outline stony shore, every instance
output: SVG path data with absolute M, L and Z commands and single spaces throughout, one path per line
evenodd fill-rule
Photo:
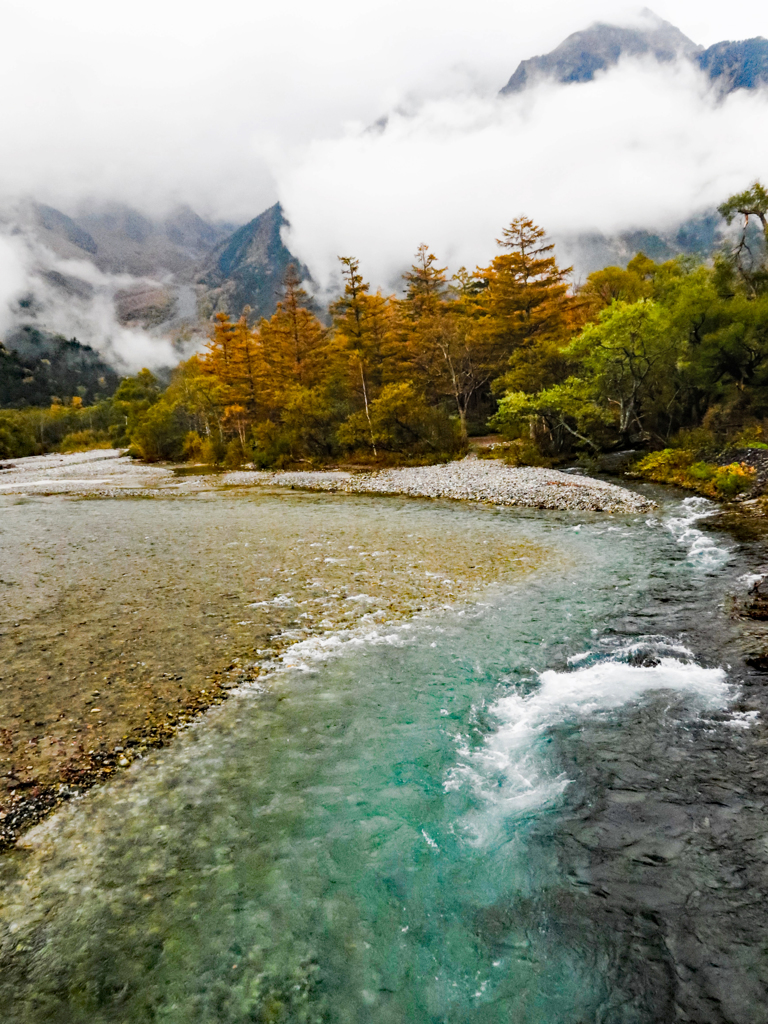
M 616 513 L 641 513 L 652 509 L 655 503 L 625 487 L 573 473 L 533 467 L 511 467 L 499 461 L 469 458 L 442 465 L 389 469 L 376 472 L 352 473 L 338 470 L 277 472 L 242 470 L 212 475 L 196 475 L 194 470 L 181 478 L 167 467 L 140 465 L 118 452 L 103 450 L 70 455 L 38 457 L 16 460 L 0 471 L 0 495 L 17 493 L 40 494 L 66 493 L 111 496 L 128 493 L 146 493 L 160 490 L 189 493 L 220 486 L 233 487 L 266 486 L 330 492 L 385 494 L 477 501 L 499 506 Z

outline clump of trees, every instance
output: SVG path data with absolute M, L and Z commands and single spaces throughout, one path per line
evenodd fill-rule
M 575 449 L 597 451 L 621 447 L 663 448 L 684 443 L 696 447 L 759 441 L 768 418 L 768 273 L 766 266 L 768 194 L 759 183 L 719 207 L 728 223 L 740 215 L 743 227 L 737 240 L 708 264 L 683 257 L 659 265 L 640 253 L 623 269 L 612 266 L 592 274 L 575 297 L 585 304 L 587 321 L 559 350 L 559 379 L 507 386 L 493 422 L 510 436 L 534 437 L 539 449 L 555 455 Z M 754 217 L 762 227 L 757 237 L 749 230 Z
M 132 445 L 144 459 L 190 458 L 236 466 L 246 462 L 266 467 L 326 462 L 340 458 L 384 462 L 443 460 L 463 451 L 471 434 L 483 433 L 496 410 L 498 393 L 511 384 L 555 382 L 562 378 L 562 348 L 585 319 L 586 304 L 567 287 L 569 271 L 559 268 L 543 231 L 526 218 L 518 218 L 501 235 L 499 255 L 487 266 L 471 273 L 463 269 L 450 278 L 426 244 L 419 247 L 399 298 L 373 292 L 354 257 L 339 258 L 345 291 L 330 307 L 326 324 L 319 319 L 293 267 L 287 272 L 284 295 L 274 316 L 250 327 L 246 312 L 237 323 L 219 314 L 207 350 L 179 366 L 168 389 L 128 429 Z
M 742 218 L 737 239 L 708 263 L 685 257 L 659 264 L 640 253 L 625 268 L 607 267 L 590 275 L 581 288 L 570 285 L 571 268 L 561 268 L 542 228 L 521 216 L 502 232 L 498 252 L 488 266 L 449 275 L 426 245 L 419 247 L 399 297 L 373 292 L 354 257 L 339 258 L 344 290 L 321 321 L 294 268 L 285 275 L 284 294 L 273 317 L 250 326 L 247 308 L 237 322 L 219 313 L 206 349 L 180 365 L 164 390 L 147 370 L 123 380 L 112 398 L 87 408 L 68 407 L 0 413 L 0 456 L 94 442 L 128 445 L 145 460 L 188 460 L 235 467 L 247 462 L 265 468 L 345 460 L 372 462 L 433 461 L 454 457 L 465 449 L 469 438 L 493 428 L 504 433 L 517 460 L 537 464 L 618 448 L 660 449 L 759 438 L 768 419 L 768 192 L 759 183 L 723 203 L 720 211 L 727 222 Z
M 96 448 L 129 447 L 134 432 L 138 431 L 149 410 L 161 397 L 162 389 L 153 374 L 145 369 L 135 376 L 122 379 L 113 396 L 101 399 L 92 405 L 84 405 L 81 396 L 75 395 L 67 403 L 55 397 L 49 406 L 0 409 L 0 458 L 18 458 L 52 451 L 71 452 Z M 168 458 L 173 457 L 173 451 L 167 447 Z

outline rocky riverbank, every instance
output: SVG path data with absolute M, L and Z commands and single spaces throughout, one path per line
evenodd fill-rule
M 636 513 L 651 510 L 655 503 L 628 488 L 582 475 L 541 468 L 508 466 L 503 462 L 472 457 L 442 465 L 388 469 L 376 472 L 352 473 L 338 470 L 277 472 L 244 470 L 212 474 L 196 473 L 194 467 L 184 467 L 183 475 L 177 475 L 170 467 L 141 465 L 119 452 L 98 451 L 66 456 L 49 456 L 17 460 L 0 471 L 0 494 L 83 494 L 109 496 L 163 492 L 186 494 L 221 487 L 276 487 L 333 492 L 399 495 L 474 501 L 499 506 L 616 513 Z

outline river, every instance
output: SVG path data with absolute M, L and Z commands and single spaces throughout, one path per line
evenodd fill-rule
M 544 564 L 519 579 L 490 586 L 475 600 L 297 645 L 283 666 L 212 711 L 173 743 L 58 812 L 3 858 L 1 1018 L 9 1024 L 244 1024 L 250 1022 L 365 1024 L 651 1024 L 678 1021 L 760 1024 L 768 1019 L 768 851 L 766 739 L 762 679 L 743 662 L 752 640 L 732 610 L 754 567 L 754 553 L 724 533 L 706 529 L 707 501 L 664 495 L 655 514 L 616 516 L 488 509 L 439 503 L 453 529 L 499 526 L 520 547 L 549 552 Z M 313 500 L 305 515 L 322 516 L 322 500 Z M 345 496 L 346 511 L 371 501 Z

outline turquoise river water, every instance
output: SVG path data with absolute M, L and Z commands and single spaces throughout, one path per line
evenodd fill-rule
M 542 1024 L 767 1021 L 766 984 L 768 837 L 760 683 L 742 661 L 745 639 L 729 603 L 746 587 L 751 555 L 726 535 L 705 530 L 708 504 L 700 499 L 666 499 L 655 514 L 615 517 L 451 507 L 451 517 L 502 517 L 522 543 L 542 544 L 559 556 L 536 571 L 465 606 L 347 637 L 335 645 L 307 642 L 261 686 L 238 694 L 163 750 L 37 828 L 28 853 L 10 853 L 3 862 L 5 960 L 0 985 L 0 1018 L 8 1024 L 240 1024 L 246 1022 L 328 1022 L 332 1024 Z

